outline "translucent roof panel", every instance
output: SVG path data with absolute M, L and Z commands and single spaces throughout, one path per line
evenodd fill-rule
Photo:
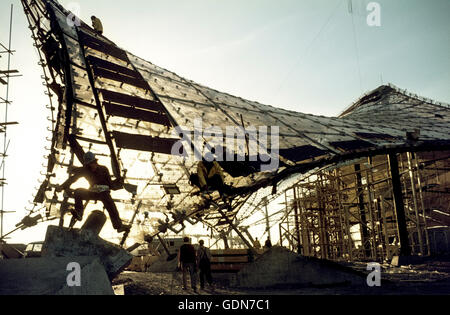
M 83 22 L 78 26 L 67 23 L 68 12 L 58 2 L 51 0 L 22 1 L 38 47 L 49 61 L 46 66 L 52 77 L 45 80 L 56 94 L 51 96 L 54 103 L 59 104 L 53 127 L 53 138 L 47 175 L 41 187 L 44 194 L 35 200 L 47 207 L 47 215 L 59 216 L 62 210 L 74 205 L 70 197 L 55 191 L 55 187 L 63 182 L 74 167 L 80 166 L 80 154 L 92 150 L 99 158 L 100 163 L 108 167 L 114 179 L 124 179 L 124 189 L 111 193 L 122 216 L 126 221 L 138 216 L 140 223 L 131 236 L 131 242 L 144 233 L 155 234 L 182 227 L 185 221 L 217 216 L 217 206 L 199 197 L 199 190 L 190 183 L 189 176 L 197 171 L 197 162 L 193 157 L 183 158 L 179 153 L 196 152 L 203 154 L 213 148 L 222 150 L 235 160 L 220 162 L 226 173 L 226 182 L 240 189 L 233 199 L 233 210 L 228 215 L 231 220 L 243 209 L 259 204 L 274 191 L 274 187 L 285 187 L 294 177 L 339 161 L 351 160 L 358 156 L 410 150 L 438 149 L 448 146 L 450 141 L 449 107 L 413 95 L 392 86 L 383 86 L 367 94 L 338 117 L 327 117 L 304 114 L 277 108 L 230 95 L 196 83 L 133 55 L 107 38 L 96 34 L 91 27 Z M 268 155 L 278 162 L 269 170 L 262 167 Z M 214 227 L 220 221 L 204 219 L 204 223 Z M 420 130 L 419 137 L 411 140 L 411 132 Z M 100 208 L 98 204 L 90 203 L 87 211 Z M 185 147 L 177 152 L 173 149 L 181 143 Z M 212 197 L 220 203 L 221 198 L 217 194 Z M 57 48 L 47 49 L 55 41 Z M 265 138 L 262 132 L 267 130 L 270 134 Z

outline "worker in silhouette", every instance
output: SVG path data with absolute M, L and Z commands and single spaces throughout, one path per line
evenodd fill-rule
M 211 289 L 213 289 L 211 269 L 211 254 L 209 248 L 208 248 L 204 246 L 204 242 L 205 241 L 201 240 L 199 242 L 199 246 L 197 250 L 197 265 L 200 271 L 200 286 L 203 291 L 205 287 L 205 277 Z
M 195 293 L 197 290 L 197 272 L 196 255 L 196 251 L 193 245 L 192 245 L 189 237 L 184 237 L 184 244 L 180 248 L 178 254 L 178 267 L 181 268 L 183 276 L 183 290 L 187 290 L 187 273 L 189 272 L 190 276 L 191 286 Z
M 260 243 L 258 238 L 256 238 L 254 242 L 254 244 L 253 244 L 255 249 L 261 249 L 261 243 Z
M 198 163 L 197 170 L 197 174 L 191 175 L 190 180 L 192 184 L 200 188 L 201 192 L 205 192 L 218 191 L 222 196 L 227 195 L 232 195 L 234 190 L 232 186 L 225 184 L 225 179 L 223 171 L 220 165 L 216 160 L 211 161 L 208 159 L 204 158 Z
M 269 249 L 272 248 L 272 243 L 269 237 L 268 237 L 265 243 L 265 249 Z
M 70 189 L 71 185 L 81 178 L 85 178 L 90 183 L 90 189 L 78 189 L 74 191 L 75 207 L 76 208 L 71 210 L 72 214 L 78 221 L 82 221 L 84 212 L 83 202 L 88 200 L 101 201 L 108 212 L 114 228 L 119 233 L 128 232 L 131 227 L 122 223 L 118 211 L 110 193 L 111 189 L 118 189 L 121 185 L 112 181 L 108 168 L 105 167 L 98 164 L 95 154 L 89 152 L 84 155 L 84 166 L 73 170 L 73 175 L 63 184 L 57 187 L 55 191 L 59 192 Z
M 103 27 L 102 23 L 100 19 L 94 16 L 91 17 L 92 25 L 92 26 L 94 30 L 97 34 L 102 35 L 103 33 Z

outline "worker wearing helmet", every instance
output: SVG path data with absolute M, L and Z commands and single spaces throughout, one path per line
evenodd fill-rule
M 78 189 L 74 192 L 75 208 L 72 213 L 77 220 L 82 221 L 84 210 L 83 201 L 88 200 L 102 201 L 109 215 L 114 228 L 120 233 L 126 232 L 130 230 L 130 226 L 124 225 L 121 220 L 115 204 L 111 196 L 110 191 L 115 185 L 112 181 L 108 168 L 105 167 L 98 164 L 96 157 L 92 152 L 87 152 L 84 157 L 84 166 L 73 170 L 73 175 L 63 184 L 56 189 L 58 192 L 69 189 L 71 185 L 81 178 L 85 178 L 89 183 L 91 188 L 89 190 L 83 189 Z

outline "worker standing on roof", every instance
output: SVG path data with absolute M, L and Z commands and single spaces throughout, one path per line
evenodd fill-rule
M 94 16 L 91 17 L 92 22 L 92 26 L 97 34 L 102 35 L 103 33 L 103 27 L 102 23 L 100 19 Z
M 57 187 L 55 191 L 60 192 L 69 189 L 72 184 L 82 177 L 86 178 L 91 187 L 89 190 L 83 189 L 78 189 L 74 192 L 75 208 L 71 211 L 73 216 L 79 221 L 82 221 L 84 211 L 83 200 L 90 200 L 101 201 L 108 212 L 114 228 L 119 233 L 128 232 L 131 227 L 122 223 L 118 211 L 109 191 L 115 188 L 116 184 L 112 180 L 108 168 L 105 167 L 98 164 L 96 157 L 92 152 L 87 152 L 84 157 L 84 166 L 73 170 L 73 175 L 63 184 Z

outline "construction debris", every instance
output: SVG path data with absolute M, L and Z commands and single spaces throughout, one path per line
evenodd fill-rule
M 50 226 L 47 231 L 46 238 L 43 246 L 42 257 L 67 257 L 90 256 L 97 256 L 111 280 L 127 267 L 132 261 L 132 255 L 118 246 L 103 240 L 90 230 L 69 230 L 65 228 L 61 228 L 54 226 Z
M 446 261 L 428 261 L 423 265 L 410 266 L 402 268 L 393 267 L 387 264 L 382 266 L 382 287 L 369 287 L 365 285 L 333 285 L 329 284 L 317 285 L 288 284 L 284 283 L 270 287 L 248 288 L 236 286 L 236 275 L 227 273 L 213 274 L 216 291 L 200 291 L 200 295 L 259 295 L 364 295 L 403 295 L 442 294 L 447 295 L 450 290 L 450 261 L 447 257 Z M 146 273 L 124 272 L 114 281 L 114 285 L 125 285 L 125 295 L 190 295 L 195 293 L 191 290 L 182 291 L 181 272 L 159 273 Z M 349 263 L 347 268 L 333 264 L 329 270 L 335 268 L 346 271 L 350 268 L 360 271 L 360 275 L 367 273 L 367 263 Z M 305 268 L 305 274 L 310 270 Z M 325 261 L 325 266 L 329 265 Z
M 103 266 L 97 257 L 62 257 L 58 258 L 52 257 L 29 259 L 0 260 L 0 295 L 114 295 L 110 282 Z M 74 262 L 80 266 L 80 286 L 69 287 L 68 278 L 71 272 L 67 267 Z
M 148 269 L 147 268 L 148 272 L 157 273 L 174 272 L 177 270 L 177 266 L 178 262 L 176 258 L 168 261 L 169 256 L 166 254 L 162 254 L 158 259 L 158 260 L 151 264 L 151 265 Z
M 248 265 L 237 274 L 237 286 L 247 288 L 268 288 L 281 285 L 286 286 L 290 285 L 295 286 L 319 286 L 317 285 L 325 286 L 349 284 L 354 285 L 362 285 L 366 284 L 366 276 L 363 274 L 329 261 L 300 256 L 284 248 L 276 246 L 272 248 L 261 256 L 253 263 Z
M 118 275 L 130 264 L 132 257 L 128 252 L 121 248 L 100 238 L 96 233 L 98 229 L 71 230 L 54 226 L 50 226 L 47 231 L 46 238 L 43 246 L 41 258 L 27 259 L 9 259 L 0 261 L 0 295 L 32 295 L 36 294 L 45 295 L 103 295 L 114 294 L 110 281 Z M 73 267 L 73 272 L 78 272 L 79 283 L 73 286 L 70 285 L 69 278 Z M 94 228 L 96 225 L 86 225 Z

